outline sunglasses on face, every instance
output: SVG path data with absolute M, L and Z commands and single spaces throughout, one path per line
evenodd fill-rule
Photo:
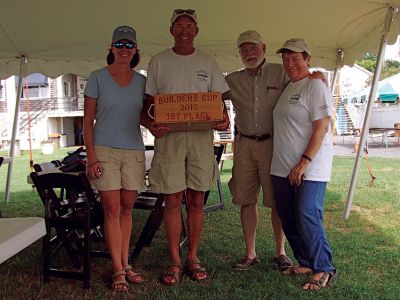
M 195 10 L 191 9 L 176 9 L 175 8 L 174 13 L 178 15 L 183 14 L 193 15 L 195 14 Z
M 113 43 L 113 46 L 118 49 L 121 49 L 125 47 L 128 49 L 132 49 L 136 48 L 136 44 L 132 42 L 123 42 L 120 41 Z

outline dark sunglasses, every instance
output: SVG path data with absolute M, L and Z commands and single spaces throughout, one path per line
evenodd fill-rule
M 118 49 L 121 49 L 125 47 L 128 49 L 132 49 L 136 48 L 136 44 L 133 42 L 123 42 L 120 41 L 113 43 L 113 46 Z
M 195 14 L 195 10 L 191 9 L 176 9 L 175 8 L 174 13 L 178 15 L 183 14 L 193 15 Z

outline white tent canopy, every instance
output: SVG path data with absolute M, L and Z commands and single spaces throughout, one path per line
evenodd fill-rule
M 337 48 L 344 50 L 344 64 L 352 65 L 355 58 L 360 58 L 367 51 L 377 53 L 388 5 L 397 6 L 400 1 L 376 0 L 371 1 L 361 0 L 309 0 L 305 2 L 293 0 L 278 0 L 274 1 L 254 0 L 250 2 L 241 0 L 204 0 L 200 1 L 156 0 L 120 0 L 116 1 L 102 0 L 61 0 L 57 1 L 51 0 L 25 1 L 2 0 L 0 14 L 0 79 L 19 73 L 20 57 L 24 55 L 28 62 L 26 69 L 27 74 L 37 72 L 53 77 L 68 73 L 85 75 L 104 64 L 113 29 L 120 24 L 130 24 L 137 30 L 142 59 L 140 67 L 145 69 L 151 56 L 172 45 L 172 41 L 169 31 L 170 19 L 174 8 L 194 8 L 197 12 L 200 31 L 196 41 L 196 46 L 215 56 L 223 71 L 232 71 L 242 66 L 236 48 L 236 39 L 239 33 L 248 29 L 256 29 L 263 35 L 267 43 L 269 61 L 279 61 L 279 57 L 274 53 L 287 38 L 298 37 L 305 38 L 311 46 L 313 56 L 312 65 L 333 69 L 336 65 Z M 398 27 L 392 25 L 392 32 L 389 42 L 394 43 L 397 35 Z
M 194 8 L 197 12 L 200 30 L 195 46 L 215 56 L 223 71 L 232 71 L 242 66 L 236 49 L 236 38 L 240 32 L 250 29 L 256 29 L 263 35 L 267 44 L 267 57 L 270 62 L 280 62 L 279 56 L 273 54 L 288 38 L 299 37 L 307 39 L 312 51 L 312 65 L 332 69 L 340 67 L 344 64 L 352 65 L 355 59 L 360 58 L 367 52 L 378 54 L 376 74 L 380 73 L 382 58 L 386 43 L 394 43 L 399 33 L 396 15 L 400 4 L 400 0 L 309 0 L 305 1 L 291 0 L 255 0 L 251 1 L 235 0 L 204 0 L 200 1 L 188 0 L 120 0 L 116 1 L 104 0 L 46 0 L 28 1 L 2 0 L 0 14 L 0 79 L 15 75 L 20 75 L 19 88 L 21 88 L 22 77 L 37 72 L 52 77 L 67 73 L 86 75 L 91 71 L 105 65 L 105 60 L 110 42 L 112 30 L 119 25 L 125 24 L 132 25 L 138 33 L 138 43 L 142 59 L 139 68 L 145 68 L 151 56 L 172 45 L 172 39 L 169 33 L 170 18 L 174 8 Z M 346 214 L 347 218 L 358 175 L 359 160 L 365 137 L 363 130 L 350 188 Z M 19 97 L 17 97 L 10 152 L 12 157 L 17 126 Z M 9 195 L 9 186 L 13 165 L 12 160 L 9 165 L 5 198 L 7 202 Z M 374 97 L 377 83 L 374 78 L 370 97 Z M 367 109 L 364 126 L 368 126 L 370 110 Z

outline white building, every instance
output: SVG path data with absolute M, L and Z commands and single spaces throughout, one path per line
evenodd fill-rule
M 83 124 L 83 93 L 86 81 L 83 77 L 69 74 L 52 79 L 37 73 L 28 76 L 24 78 L 19 111 L 17 138 L 20 149 L 29 149 L 29 140 L 33 149 L 38 149 L 43 142 L 52 141 L 59 146 L 71 146 L 83 144 L 82 132 Z M 18 76 L 12 76 L 7 79 L 0 81 L 0 138 L 1 146 L 5 147 L 11 139 L 12 125 L 14 115 L 18 80 Z
M 340 94 L 343 99 L 347 99 L 352 95 L 360 91 L 369 85 L 368 81 L 373 75 L 373 73 L 367 70 L 360 66 L 355 64 L 353 67 L 345 66 L 340 70 L 339 78 L 340 84 Z
M 360 91 L 368 86 L 368 80 L 374 75 L 371 72 L 356 64 L 352 67 L 346 66 L 342 67 L 338 73 L 339 86 L 336 85 L 333 91 L 333 95 L 339 95 L 343 100 Z M 322 72 L 331 88 L 334 72 L 319 68 L 312 68 L 312 70 L 318 70 Z

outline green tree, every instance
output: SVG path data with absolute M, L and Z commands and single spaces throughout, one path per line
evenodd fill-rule
M 362 60 L 356 60 L 355 63 L 360 66 L 366 69 L 371 72 L 374 72 L 375 68 L 376 60 L 377 59 L 376 55 L 371 54 L 367 53 Z
M 381 75 L 381 79 L 383 79 L 394 75 L 400 72 L 400 62 L 395 60 L 385 60 L 382 70 Z
M 398 73 L 400 73 L 400 62 L 396 60 L 394 60 L 388 59 L 390 60 L 385 60 L 382 69 L 380 77 L 380 80 L 382 80 Z M 377 58 L 377 56 L 369 53 L 367 53 L 362 60 L 356 60 L 355 63 L 371 72 L 374 72 Z M 372 83 L 372 76 L 365 82 L 369 85 Z

